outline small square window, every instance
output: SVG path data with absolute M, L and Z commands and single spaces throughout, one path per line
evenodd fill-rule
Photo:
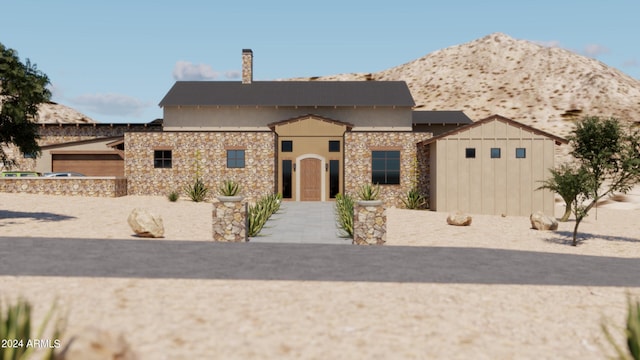
M 283 140 L 281 143 L 281 152 L 292 152 L 293 150 L 292 141 L 290 140 Z
M 476 156 L 476 149 L 474 148 L 466 148 L 465 151 L 465 157 L 468 158 L 475 158 Z
M 329 152 L 340 152 L 340 141 L 329 141 Z
M 245 150 L 227 150 L 227 168 L 244 168 L 245 166 Z
M 172 151 L 170 150 L 154 150 L 154 168 L 172 168 Z
M 491 152 L 490 154 L 491 158 L 501 158 L 501 149 L 499 148 L 491 148 Z
M 526 158 L 526 148 L 516 148 L 516 158 Z

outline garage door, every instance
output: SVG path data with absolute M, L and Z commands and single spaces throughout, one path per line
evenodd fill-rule
M 89 176 L 124 176 L 124 161 L 119 154 L 114 153 L 112 154 L 52 154 L 52 172 L 77 172 Z

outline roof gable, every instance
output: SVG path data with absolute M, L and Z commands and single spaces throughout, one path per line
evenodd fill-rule
M 350 106 L 388 106 L 413 107 L 415 103 L 407 86 L 404 81 L 259 81 L 246 84 L 239 82 L 207 81 L 177 81 L 158 105 L 162 107 L 167 106 L 327 106 L 335 107 Z
M 480 120 L 473 123 L 442 134 L 420 142 L 421 145 L 426 145 L 447 137 L 463 132 L 493 121 L 499 121 L 511 126 L 529 131 L 535 134 L 543 136 L 552 139 L 557 145 L 566 144 L 569 142 L 565 139 L 557 136 L 521 123 L 511 119 L 496 114 Z

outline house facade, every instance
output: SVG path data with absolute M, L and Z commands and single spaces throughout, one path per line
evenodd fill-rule
M 163 195 L 180 189 L 200 176 L 210 188 L 215 188 L 226 179 L 233 179 L 241 184 L 244 196 L 253 199 L 268 193 L 280 192 L 287 201 L 330 201 L 339 193 L 355 194 L 360 186 L 366 183 L 378 183 L 381 187 L 381 197 L 389 205 L 399 205 L 401 197 L 413 186 L 418 186 L 418 154 L 416 144 L 431 137 L 431 132 L 414 131 L 413 99 L 405 82 L 333 82 L 253 81 L 251 72 L 253 55 L 249 49 L 243 52 L 243 82 L 176 82 L 160 103 L 164 113 L 163 131 L 156 133 L 125 133 L 125 174 L 130 194 L 146 194 Z M 422 182 L 421 187 L 426 190 L 428 185 Z

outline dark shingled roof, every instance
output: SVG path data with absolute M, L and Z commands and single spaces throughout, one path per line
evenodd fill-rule
M 473 121 L 469 118 L 461 111 L 412 111 L 412 124 L 427 124 L 440 125 L 459 124 L 464 125 L 473 123 Z
M 415 103 L 405 82 L 400 81 L 255 81 L 249 84 L 238 82 L 208 81 L 180 81 L 175 83 L 160 103 L 160 107 L 169 106 L 285 106 L 400 106 L 413 107 Z

